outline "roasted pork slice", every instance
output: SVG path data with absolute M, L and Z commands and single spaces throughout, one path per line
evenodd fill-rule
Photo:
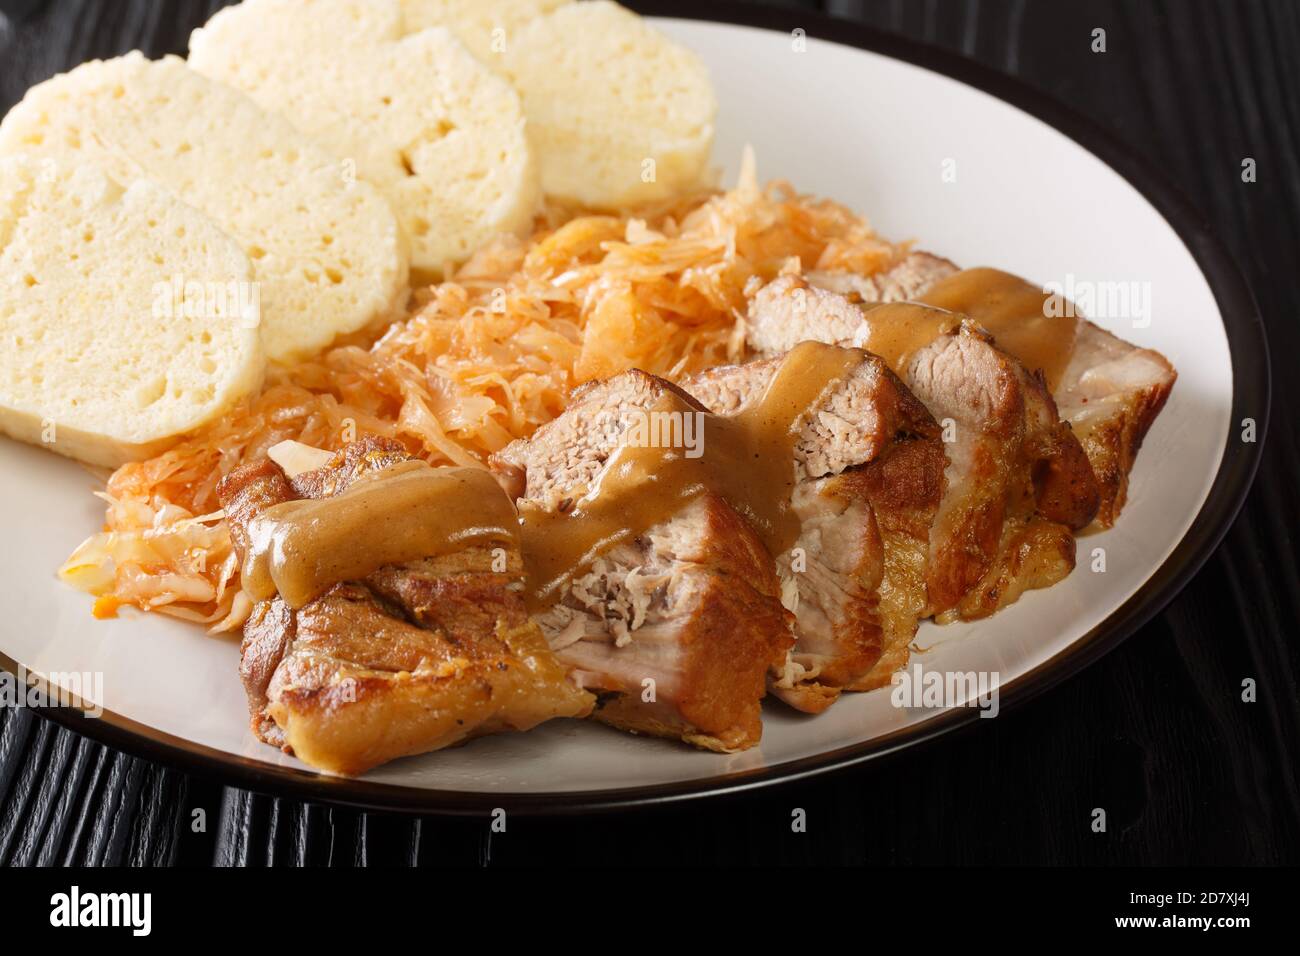
M 931 531 L 927 582 L 930 613 L 940 620 L 980 618 L 1015 600 L 1025 589 L 1054 585 L 1074 568 L 1073 530 L 1090 523 L 1097 507 L 1097 488 L 1086 459 L 1068 427 L 1060 422 L 1050 395 L 1037 378 L 1030 376 L 1018 362 L 993 347 L 984 333 L 966 321 L 913 356 L 907 374 L 908 384 L 944 426 L 948 459 L 945 493 Z M 1047 554 L 1023 555 L 1022 549 L 1049 546 Z M 1032 522 L 1038 533 L 1023 535 L 1019 530 Z M 1018 569 L 1026 572 L 1023 579 L 1009 580 Z
M 761 736 L 760 704 L 768 671 L 781 665 L 793 640 L 790 617 L 782 605 L 775 565 L 755 529 L 707 480 L 712 440 L 692 451 L 692 437 L 704 438 L 704 409 L 689 396 L 662 380 L 635 370 L 578 389 L 565 413 L 524 441 L 514 442 L 495 457 L 494 465 L 516 492 L 535 580 L 530 586 L 541 627 L 554 651 L 582 685 L 598 694 L 597 719 L 624 730 L 681 739 L 704 749 L 731 753 L 755 745 Z M 661 424 L 673 434 L 648 435 L 646 424 Z
M 525 730 L 554 717 L 585 717 L 595 701 L 571 682 L 524 606 L 522 555 L 507 541 L 466 541 L 425 556 L 379 567 L 355 580 L 340 581 L 296 607 L 277 594 L 258 601 L 245 627 L 240 667 L 256 736 L 320 769 L 354 775 L 394 758 L 436 750 L 476 736 L 506 730 Z M 222 480 L 219 491 L 237 551 L 246 560 L 262 527 L 256 520 L 284 502 L 335 499 L 364 479 L 384 485 L 386 470 L 410 460 L 398 443 L 369 437 L 350 444 L 322 468 L 291 476 L 269 458 L 244 465 Z M 493 482 L 473 485 L 476 491 L 500 493 Z M 412 465 L 407 474 L 428 466 Z
M 1126 502 L 1129 477 L 1146 434 L 1165 405 L 1177 377 L 1175 369 L 1161 353 L 1131 345 L 1089 321 L 1080 322 L 1074 350 L 1054 393 L 1063 418 L 1070 422 L 1089 459 L 1102 494 L 1096 521 L 1103 527 L 1113 526 Z
M 790 548 L 775 556 L 787 606 L 795 614 L 797 641 L 782 669 L 771 677 L 772 692 L 801 711 L 817 713 L 833 703 L 843 689 L 857 685 L 882 659 L 903 661 L 926 602 L 924 580 L 915 567 L 923 560 L 929 527 L 940 499 L 944 461 L 937 423 L 879 358 L 857 351 L 851 372 L 825 390 L 798 424 L 798 438 L 793 447 L 796 481 L 794 504 L 800 523 L 799 536 Z M 775 358 L 743 365 L 712 368 L 681 383 L 713 413 L 733 417 L 760 400 L 773 381 L 783 359 Z
M 950 262 L 925 253 L 913 253 L 883 276 L 866 279 L 853 278 L 856 291 L 848 298 L 862 303 L 875 289 L 881 293 L 881 304 L 899 304 L 933 292 L 944 304 L 973 302 L 975 313 L 999 329 L 995 336 L 982 335 L 983 346 L 975 345 L 975 338 L 965 342 L 974 377 L 988 379 L 994 368 L 1017 380 L 1024 405 L 1027 454 L 1033 464 L 1038 508 L 1043 516 L 1076 529 L 1087 523 L 1099 508 L 1101 494 L 1085 452 L 1059 410 L 1044 378 L 1045 370 L 1060 380 L 1072 347 L 1062 348 L 1056 340 L 1063 337 L 1073 344 L 1074 332 L 1060 327 L 1061 320 L 1044 315 L 1024 316 L 1022 311 L 1042 312 L 1043 295 L 1012 276 L 984 269 L 960 274 Z M 865 318 L 849 337 L 870 348 L 879 348 L 906 374 L 915 374 L 910 361 L 917 350 L 952 322 L 938 313 L 903 307 L 880 310 L 858 310 Z M 813 292 L 812 316 L 827 315 L 820 325 L 838 335 L 844 326 L 845 301 L 820 290 Z M 979 333 L 979 319 L 966 328 L 968 332 Z M 965 366 L 959 365 L 951 378 L 960 380 Z M 833 307 L 823 299 L 834 299 Z
M 749 344 L 761 352 L 775 351 L 804 339 L 856 343 L 878 351 L 901 372 L 911 391 L 943 425 L 946 459 L 943 496 L 930 529 L 923 576 L 927 599 L 922 613 L 942 620 L 981 618 L 1014 600 L 1028 587 L 1045 587 L 1073 571 L 1073 529 L 1087 524 L 1097 510 L 1097 486 L 1083 448 L 1060 418 L 1043 382 L 994 345 L 982 330 L 951 313 L 912 304 L 889 304 L 865 310 L 850 296 L 812 286 L 797 276 L 783 276 L 759 290 L 749 305 Z M 906 658 L 906 644 L 899 653 L 884 657 L 853 689 L 880 687 Z M 1032 521 L 1035 533 L 1017 532 Z
M 804 339 L 863 345 L 895 365 L 912 391 L 943 424 L 949 460 L 948 485 L 932 539 L 931 608 L 937 614 L 950 609 L 987 571 L 995 557 L 1008 497 L 1032 491 L 1032 500 L 1045 517 L 1077 529 L 1090 521 L 1097 506 L 1097 487 L 1086 458 L 1041 381 L 1003 351 L 975 325 L 935 308 L 900 303 L 863 309 L 849 296 L 818 288 L 795 276 L 783 276 L 759 290 L 751 301 L 746 329 L 751 347 L 762 354 L 787 348 Z
M 804 278 L 814 287 L 846 296 L 853 302 L 870 304 L 918 301 L 934 283 L 959 271 L 957 266 L 947 259 L 924 252 L 910 252 L 888 269 L 870 276 L 841 271 L 809 271 Z M 849 328 L 845 339 L 850 341 L 857 329 Z
M 1113 526 L 1127 498 L 1128 480 L 1144 438 L 1167 400 L 1178 375 L 1164 355 L 1130 344 L 1082 317 L 1071 321 L 1074 344 L 1062 373 L 1050 385 L 1062 419 L 1071 424 L 1091 464 L 1099 486 L 1100 497 L 1096 520 L 1101 527 Z M 921 251 L 910 254 L 891 269 L 870 278 L 842 272 L 811 272 L 806 277 L 813 286 L 845 295 L 860 304 L 923 301 L 935 290 L 942 294 L 941 283 L 959 273 L 958 267 L 947 260 Z M 852 343 L 853 333 L 840 335 L 852 323 L 836 317 L 825 320 L 826 334 Z M 1014 342 L 1000 342 L 1001 346 L 1032 367 L 1031 356 L 1019 354 Z

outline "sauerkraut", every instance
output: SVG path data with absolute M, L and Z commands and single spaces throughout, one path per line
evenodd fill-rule
M 108 479 L 106 528 L 79 547 L 60 572 L 66 581 L 98 596 L 96 615 L 111 615 L 121 604 L 168 613 L 224 630 L 239 627 L 250 609 L 238 585 L 238 568 L 215 489 L 221 477 L 287 438 L 332 450 L 365 433 L 394 437 L 431 462 L 483 466 L 490 454 L 560 414 L 575 385 L 634 367 L 672 378 L 743 357 L 746 295 L 787 268 L 846 270 L 867 276 L 893 264 L 906 249 L 879 239 L 865 220 L 839 204 L 798 195 L 784 182 L 759 188 L 750 163 L 732 191 L 696 196 L 624 216 L 576 214 L 549 208 L 528 241 L 505 236 L 477 252 L 450 280 L 416 293 L 411 315 L 374 337 L 337 345 L 310 362 L 272 369 L 260 394 L 157 458 L 121 467 Z

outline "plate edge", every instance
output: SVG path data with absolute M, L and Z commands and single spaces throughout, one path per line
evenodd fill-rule
M 1187 198 L 1149 162 L 1091 120 L 1019 80 L 941 49 L 813 12 L 730 2 L 694 4 L 678 0 L 633 1 L 626 4 L 644 15 L 736 25 L 786 32 L 802 28 L 807 36 L 871 52 L 927 69 L 986 93 L 1053 127 L 1106 164 L 1153 206 L 1187 248 L 1207 282 L 1223 317 L 1233 371 L 1233 422 L 1248 411 L 1257 421 L 1258 440 L 1249 446 L 1229 439 L 1205 502 L 1172 552 L 1127 601 L 1067 648 L 999 688 L 1003 709 L 1017 707 L 1065 680 L 1118 646 L 1160 611 L 1177 595 L 1212 555 L 1243 506 L 1260 463 L 1271 416 L 1271 365 L 1266 332 L 1255 299 L 1237 264 Z M 230 784 L 232 777 L 250 790 L 366 809 L 433 815 L 480 815 L 506 803 L 513 814 L 565 816 L 671 804 L 797 782 L 822 773 L 875 761 L 972 725 L 978 714 L 965 707 L 943 712 L 924 722 L 867 741 L 769 767 L 676 783 L 598 791 L 527 793 L 428 790 L 321 775 L 312 771 L 276 766 L 193 743 L 108 711 L 96 719 L 71 708 L 35 707 L 38 714 L 115 749 Z M 0 668 L 17 675 L 19 664 L 0 652 Z

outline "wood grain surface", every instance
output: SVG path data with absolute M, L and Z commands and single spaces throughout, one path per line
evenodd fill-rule
M 511 820 L 505 834 L 491 834 L 486 820 L 402 819 L 255 795 L 114 752 L 22 710 L 0 710 L 0 864 L 385 864 L 488 865 L 553 863 L 854 863 L 1267 864 L 1300 862 L 1300 690 L 1298 686 L 1300 471 L 1296 417 L 1300 316 L 1300 4 L 1292 0 L 1143 0 L 1065 3 L 1054 0 L 834 0 L 786 5 L 797 27 L 799 8 L 818 9 L 963 54 L 1051 94 L 1130 143 L 1189 196 L 1241 264 L 1267 322 L 1275 371 L 1274 416 L 1261 472 L 1246 508 L 1216 555 L 1165 612 L 1104 660 L 1006 717 L 885 763 L 726 801 L 565 821 Z M 151 55 L 184 51 L 188 33 L 222 3 L 193 0 L 8 0 L 29 14 L 0 20 L 0 112 L 33 84 L 84 60 L 141 48 Z M 1090 832 L 1093 807 L 1108 808 L 1108 833 Z M 1257 159 L 1258 181 L 1243 184 L 1239 171 L 1245 157 Z M 1107 30 L 1107 53 L 1089 52 L 1094 27 Z M 1241 681 L 1258 681 L 1258 702 L 1241 702 Z M 807 833 L 791 833 L 792 809 L 807 811 Z

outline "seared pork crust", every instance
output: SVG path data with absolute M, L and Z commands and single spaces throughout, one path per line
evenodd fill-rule
M 923 437 L 897 442 L 870 464 L 845 476 L 860 486 L 876 515 L 883 546 L 884 564 L 879 600 L 879 615 L 884 637 L 882 653 L 871 669 L 845 686 L 847 690 L 864 691 L 888 684 L 893 673 L 905 665 L 920 619 L 928 613 L 927 577 L 930 531 L 944 494 L 947 458 L 940 440 Z
M 508 729 L 525 730 L 555 716 L 586 716 L 594 699 L 571 683 L 523 606 L 522 561 L 517 551 L 508 554 L 505 571 L 494 570 L 492 549 L 474 546 L 455 553 L 380 569 L 363 581 L 342 583 L 295 611 L 278 598 L 258 603 L 246 624 L 241 653 L 241 676 L 247 693 L 254 734 L 319 768 L 353 775 L 397 757 L 439 749 L 472 737 Z M 301 497 L 336 495 L 363 474 L 410 457 L 397 442 L 368 437 L 348 445 L 327 467 L 289 478 L 269 459 L 245 465 L 222 480 L 219 491 L 239 554 L 246 552 L 248 522 L 271 505 Z

